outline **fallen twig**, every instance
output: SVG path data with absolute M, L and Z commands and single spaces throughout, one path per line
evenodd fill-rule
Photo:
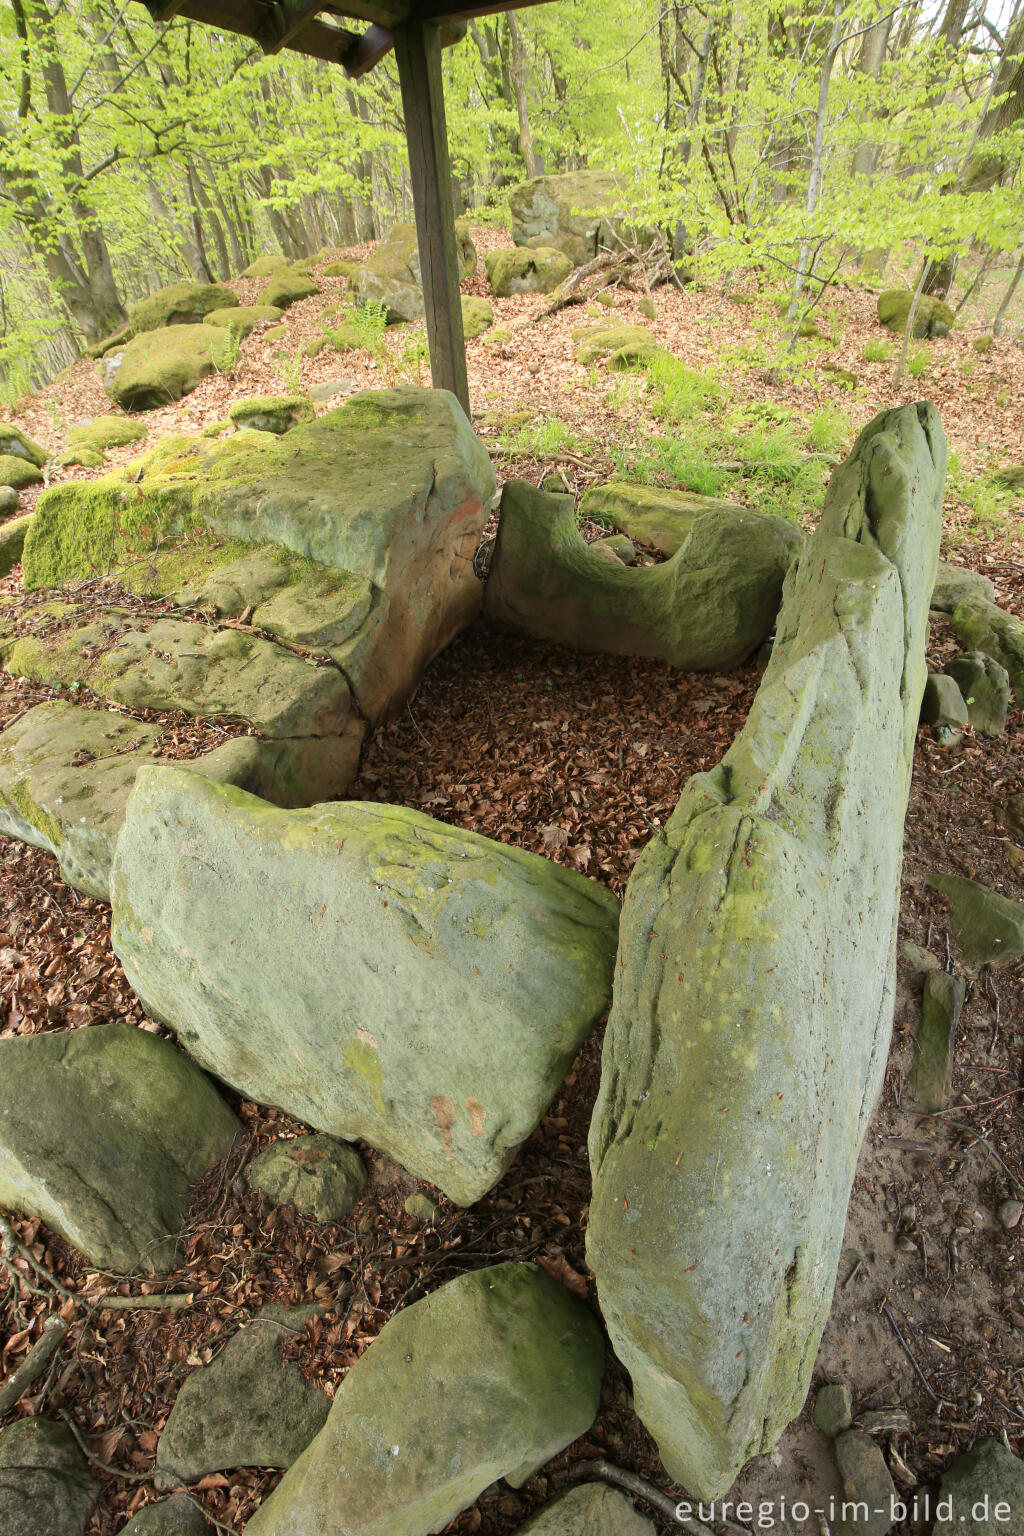
M 95 1303 L 96 1309 L 100 1311 L 140 1309 L 160 1309 L 175 1310 L 191 1306 L 194 1302 L 194 1292 L 186 1293 L 159 1293 L 135 1296 L 109 1295 Z
M 68 1325 L 59 1315 L 51 1315 L 45 1322 L 40 1336 L 29 1351 L 21 1365 L 14 1370 L 0 1386 L 0 1418 L 7 1414 L 25 1392 L 47 1369 L 52 1358 L 60 1347 L 67 1333 Z

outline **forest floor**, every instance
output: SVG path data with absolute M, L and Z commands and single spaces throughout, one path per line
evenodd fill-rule
M 323 1227 L 246 1191 L 245 1166 L 270 1140 L 302 1129 L 274 1110 L 238 1103 L 247 1138 L 195 1194 L 179 1269 L 153 1286 L 98 1273 L 34 1219 L 14 1224 L 34 1263 L 0 1298 L 0 1379 L 19 1364 L 47 1314 L 60 1310 L 72 1326 L 51 1377 L 18 1410 L 70 1414 L 92 1453 L 102 1493 L 89 1536 L 110 1536 L 152 1496 L 157 1437 L 185 1374 L 213 1357 L 242 1320 L 267 1302 L 319 1302 L 323 1310 L 291 1352 L 329 1393 L 393 1312 L 454 1275 L 508 1258 L 534 1259 L 597 1308 L 583 1252 L 590 1184 L 585 1142 L 599 1075 L 600 1029 L 584 1046 L 558 1097 L 500 1185 L 469 1211 L 441 1199 L 437 1222 L 421 1227 L 402 1210 L 413 1180 L 369 1150 L 370 1183 L 347 1223 Z M 993 579 L 1001 604 L 1024 616 L 1024 506 L 992 494 L 986 471 L 1021 459 L 1024 353 L 1013 335 L 976 354 L 981 318 L 926 346 L 923 376 L 892 385 L 892 360 L 867 362 L 864 349 L 885 341 L 870 292 L 835 289 L 820 306 L 831 343 L 802 354 L 798 371 L 781 384 L 766 376 L 779 327 L 774 306 L 750 282 L 742 304 L 716 290 L 657 291 L 656 339 L 720 392 L 668 409 L 639 376 L 614 376 L 576 364 L 569 332 L 585 318 L 571 308 L 493 348 L 484 338 L 469 345 L 471 393 L 479 410 L 536 410 L 534 428 L 483 432 L 502 479 L 561 469 L 577 489 L 617 473 L 665 480 L 712 447 L 740 469 L 706 466 L 734 499 L 797 514 L 810 527 L 829 465 L 813 453 L 841 454 L 876 410 L 926 396 L 939 407 L 954 455 L 943 553 Z M 860 1157 L 831 1317 L 819 1353 L 814 1380 L 848 1382 L 858 1415 L 890 1411 L 874 1425 L 901 1493 L 933 1484 L 953 1455 L 993 1433 L 1024 1454 L 1024 1225 L 1007 1232 L 995 1215 L 1002 1200 L 1024 1197 L 1024 968 L 1020 963 L 973 978 L 957 1037 L 952 1108 L 922 1116 L 906 1091 L 918 1008 L 915 976 L 901 961 L 894 1038 L 884 1090 Z M 478 623 L 433 663 L 411 705 L 370 742 L 350 797 L 396 802 L 557 859 L 622 892 L 634 861 L 692 773 L 718 761 L 743 723 L 760 676 L 753 662 L 727 676 L 677 673 L 662 664 L 591 655 L 495 635 Z M 151 1030 L 110 948 L 108 908 L 66 887 L 49 855 L 0 839 L 0 1036 L 128 1019 Z M 1024 897 L 1021 854 L 999 819 L 1007 797 L 1024 789 L 1024 713 L 1013 708 L 1005 736 L 942 748 L 921 728 L 907 823 L 900 932 L 963 972 L 942 902 L 924 881 L 931 866 L 979 878 L 1010 896 Z M 324 293 L 287 311 L 287 342 L 245 341 L 234 374 L 213 376 L 177 405 L 147 415 L 148 441 L 109 457 L 123 463 L 164 436 L 222 418 L 233 400 L 341 379 L 372 388 L 423 373 L 407 334 L 387 338 L 379 353 L 300 355 L 345 283 L 324 278 Z M 607 1458 L 677 1495 L 630 1403 L 628 1379 L 610 1354 L 600 1415 L 591 1431 L 518 1492 L 495 1484 L 449 1531 L 505 1536 L 562 1485 L 580 1459 Z M 839 1486 L 830 1447 L 810 1421 L 810 1400 L 775 1452 L 750 1462 L 733 1496 L 824 1505 Z M 15 412 L 13 419 L 55 452 L 71 426 L 110 409 L 92 364 L 82 362 Z M 251 1468 L 207 1476 L 195 1492 L 223 1528 L 237 1533 L 279 1474 Z M 112 1290 L 182 1292 L 193 1298 L 182 1310 L 103 1310 L 96 1300 Z M 0 725 L 48 692 L 2 679 Z M 494 301 L 499 326 L 524 318 L 534 300 Z M 952 653 L 948 625 L 935 623 L 929 649 L 933 666 Z M 633 296 L 623 295 L 608 320 L 643 323 Z M 824 362 L 852 369 L 860 381 L 851 393 L 821 369 Z M 170 741 L 192 729 L 179 718 L 167 721 Z M 252 301 L 257 284 L 236 283 L 242 302 Z M 505 238 L 481 230 L 483 249 Z M 464 288 L 486 294 L 482 277 Z

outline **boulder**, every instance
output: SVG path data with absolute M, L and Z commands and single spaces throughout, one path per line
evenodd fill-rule
M 973 596 L 967 596 L 957 604 L 952 617 L 953 628 L 958 640 L 966 651 L 980 651 L 1000 664 L 1007 673 L 1014 692 L 1020 697 L 1024 697 L 1024 622 L 992 603 Z
M 644 850 L 629 881 L 590 1147 L 594 1181 L 587 1250 L 612 1346 L 632 1377 L 636 1410 L 657 1441 L 668 1475 L 702 1498 L 718 1497 L 750 1455 L 768 1451 L 803 1403 L 830 1304 L 859 1149 L 883 1076 L 892 1024 L 902 836 L 925 665 L 927 613 L 937 561 L 945 464 L 945 440 L 934 408 L 921 404 L 884 413 L 863 428 L 850 458 L 833 475 L 818 528 L 788 577 L 773 650 L 746 724 L 718 768 L 693 776 L 663 831 Z
M 963 980 L 940 970 L 929 970 L 924 977 L 921 1014 L 916 1043 L 916 1052 L 909 1076 L 909 1087 L 917 1103 L 929 1113 L 935 1113 L 947 1107 L 950 1101 L 953 1054 L 956 1028 L 962 1009 L 966 990 Z
M 57 467 L 77 466 L 94 469 L 102 467 L 105 462 L 106 454 L 101 450 L 84 446 L 77 448 L 71 448 L 61 453 L 56 460 Z
M 18 428 L 8 423 L 0 422 L 0 456 L 19 458 L 38 468 L 43 468 L 49 456 L 46 450 L 36 443 Z
M 0 486 L 0 518 L 7 518 L 16 512 L 18 504 L 18 492 L 11 486 Z
M 572 1488 L 544 1506 L 522 1526 L 517 1529 L 515 1536 L 656 1536 L 656 1527 L 638 1512 L 627 1498 L 616 1490 L 595 1482 Z
M 291 1465 L 324 1426 L 330 1407 L 330 1398 L 307 1381 L 296 1363 L 283 1360 L 282 1345 L 302 1332 L 306 1320 L 303 1310 L 270 1309 L 237 1331 L 212 1363 L 192 1371 L 183 1382 L 159 1439 L 156 1461 L 158 1471 L 190 1484 L 213 1472 L 243 1466 L 285 1468 Z
M 748 517 L 748 511 L 741 505 L 687 491 L 614 481 L 591 489 L 583 496 L 580 506 L 581 516 L 618 530 L 638 543 L 651 547 L 667 556 L 675 555 L 691 534 L 695 518 L 706 512 Z
M 967 966 L 975 970 L 987 964 L 999 966 L 1009 963 L 1024 953 L 1024 904 L 1009 899 L 973 880 L 947 873 L 930 871 L 927 882 L 949 900 L 951 922 Z
M 385 305 L 388 323 L 413 322 L 424 318 L 420 260 L 416 232 L 414 225 L 395 225 L 350 277 L 349 287 L 360 304 L 369 301 Z M 461 220 L 455 222 L 461 277 L 463 282 L 474 275 L 477 262 L 477 253 L 467 225 Z
M 268 254 L 257 258 L 239 274 L 242 279 L 270 277 L 283 269 L 289 268 L 291 264 L 288 258 L 280 254 Z
M 135 1514 L 120 1532 L 120 1536 L 208 1536 L 212 1529 L 198 1505 L 185 1492 L 179 1492 L 167 1499 L 149 1504 Z
M 943 1476 L 935 1508 L 939 1511 L 931 1536 L 993 1536 L 1001 1531 L 1007 1536 L 1024 1529 L 1024 1463 L 996 1439 L 982 1439 L 969 1452 L 956 1458 Z
M 548 494 L 520 481 L 508 481 L 503 490 L 500 521 L 484 597 L 484 613 L 490 623 L 583 650 L 661 658 L 684 670 L 723 670 L 739 665 L 771 631 L 779 605 L 785 573 L 804 542 L 798 528 L 784 519 L 730 508 L 694 514 L 685 541 L 664 564 L 630 568 L 610 560 L 581 539 L 571 497 Z
M 995 589 L 991 581 L 979 573 L 967 568 L 956 566 L 940 560 L 938 573 L 930 604 L 931 609 L 951 615 L 960 602 L 967 598 L 980 598 L 983 602 L 995 604 Z
M 659 355 L 664 355 L 662 349 L 658 348 L 650 339 L 642 342 L 628 343 L 610 352 L 606 360 L 606 366 L 609 372 L 625 372 L 643 367 L 652 362 Z
M 204 324 L 225 327 L 243 337 L 247 336 L 259 325 L 273 325 L 282 320 L 283 308 L 267 304 L 241 306 L 237 304 L 233 307 L 224 307 L 213 310 L 204 317 Z
M 42 1417 L 18 1419 L 0 1431 L 0 1528 L 6 1536 L 83 1536 L 99 1494 L 99 1485 L 91 1478 L 86 1461 L 67 1425 Z
M 404 807 L 342 802 L 289 813 L 178 768 L 140 771 L 118 845 L 113 880 L 113 944 L 132 984 L 152 1014 L 171 1025 L 190 1054 L 246 1096 L 280 1108 L 318 1130 L 378 1147 L 464 1205 L 494 1185 L 551 1101 L 573 1057 L 606 1005 L 614 956 L 618 902 L 606 889 L 537 855 L 489 841 Z
M 108 354 L 102 366 L 104 388 L 123 409 L 138 411 L 156 409 L 171 403 L 195 389 L 204 378 L 219 369 L 228 367 L 233 360 L 233 341 L 229 331 L 220 327 L 208 327 L 203 324 L 181 324 L 135 336 L 122 350 Z
M 15 565 L 21 560 L 25 540 L 31 521 L 31 513 L 21 517 L 17 517 L 0 524 L 0 578 L 7 576 Z
M 408 1196 L 403 1205 L 405 1213 L 421 1224 L 432 1223 L 439 1217 L 440 1207 L 437 1201 L 422 1193 L 416 1193 Z
M 512 217 L 512 237 L 517 246 L 542 245 L 559 249 L 569 257 L 573 268 L 594 258 L 603 247 L 613 247 L 618 244 L 617 237 L 634 233 L 622 219 L 608 216 L 607 209 L 626 200 L 613 174 L 602 171 L 575 170 L 564 174 L 536 177 L 512 189 L 509 200 Z M 645 231 L 634 231 L 642 238 Z
M 0 1207 L 36 1216 L 83 1253 L 92 1266 L 118 1273 L 163 1273 L 174 1266 L 191 1184 L 229 1151 L 240 1125 L 204 1074 L 167 1040 L 121 1022 L 82 1029 L 0 1038 Z
M 147 435 L 146 426 L 125 416 L 103 415 L 72 428 L 68 433 L 68 442 L 72 447 L 102 450 L 129 445 L 139 441 Z
M 237 428 L 246 428 L 282 435 L 303 422 L 314 420 L 315 412 L 312 401 L 305 396 L 295 395 L 253 397 L 234 402 L 229 408 L 229 418 Z
M 258 295 L 257 306 L 264 308 L 275 308 L 282 311 L 294 303 L 317 294 L 321 291 L 318 284 L 305 272 L 295 267 L 287 267 L 276 271 Z
M 507 1263 L 460 1276 L 393 1317 L 350 1369 L 339 1386 L 326 1425 L 247 1524 L 246 1536 L 296 1536 L 315 1529 L 319 1536 L 423 1536 L 441 1529 L 501 1476 L 517 1487 L 591 1426 L 596 1415 L 604 1361 L 603 1337 L 591 1313 L 534 1264 Z
M 485 298 L 461 295 L 461 305 L 464 337 L 466 341 L 474 340 L 484 334 L 493 323 L 494 316 L 491 304 Z
M 242 432 L 230 438 L 168 438 L 144 459 L 91 483 L 66 483 L 41 496 L 24 552 L 27 591 L 113 570 L 146 570 L 141 558 L 156 546 L 182 560 L 212 529 L 215 539 L 278 545 L 303 561 L 315 592 L 336 585 L 335 616 L 346 637 L 332 644 L 331 659 L 343 669 L 365 715 L 374 721 L 402 706 L 429 660 L 478 614 L 482 593 L 472 562 L 495 489 L 494 469 L 453 395 L 412 386 L 352 395 L 342 406 L 280 437 Z M 310 562 L 347 575 L 344 582 L 309 569 Z M 351 629 L 353 604 L 363 605 L 365 622 Z M 190 330 L 182 326 L 161 334 L 173 337 Z
M 114 848 L 139 766 L 163 763 L 152 747 L 164 729 L 120 714 L 55 700 L 32 708 L 0 734 L 0 831 L 55 854 L 65 881 L 86 893 L 107 900 Z M 337 738 L 264 741 L 248 735 L 231 738 L 215 749 L 182 765 L 188 771 L 238 786 L 271 801 L 292 804 L 307 800 L 310 790 L 347 786 L 356 770 L 363 726 L 351 720 Z
M 917 338 L 928 338 L 941 337 L 949 334 L 955 323 L 955 316 L 949 306 L 941 299 L 923 293 L 919 296 L 914 321 L 913 336 Z M 877 302 L 877 313 L 879 321 L 888 329 L 899 334 L 905 333 L 914 294 L 908 289 L 892 289 L 881 294 Z
M 338 1222 L 346 1217 L 362 1192 L 367 1178 L 365 1166 L 357 1149 L 330 1136 L 310 1135 L 275 1142 L 256 1157 L 248 1169 L 248 1183 L 275 1205 L 292 1206 L 301 1214 L 320 1222 Z
M 969 720 L 968 709 L 955 679 L 944 674 L 929 672 L 922 698 L 920 717 L 921 722 L 932 726 L 938 741 L 945 746 L 953 746 L 959 743 Z
M 573 269 L 571 260 L 559 250 L 546 247 L 531 248 L 498 249 L 486 254 L 485 263 L 488 281 L 496 297 L 502 298 L 518 294 L 546 294 L 554 291 Z
M 0 486 L 6 486 L 15 492 L 44 483 L 44 477 L 40 470 L 26 458 L 14 455 L 0 455 Z
M 970 722 L 977 733 L 993 736 L 1001 735 L 1005 729 L 1010 699 L 1010 687 L 1008 673 L 997 661 L 980 651 L 969 651 L 955 658 L 946 665 L 945 671 L 957 684 L 966 706 Z
M 588 364 L 607 358 L 612 354 L 628 349 L 635 354 L 640 353 L 647 355 L 657 350 L 651 333 L 644 327 L 625 324 L 608 325 L 602 322 L 594 325 L 575 328 L 571 334 L 577 349 L 577 360 L 583 364 Z
M 164 287 L 134 306 L 129 314 L 129 326 L 136 335 L 173 325 L 195 325 L 201 323 L 206 315 L 215 310 L 238 306 L 238 298 L 231 289 L 223 285 L 182 282 Z
M 350 280 L 358 269 L 360 265 L 359 261 L 351 258 L 339 258 L 323 266 L 323 275 L 327 277 L 343 277 Z

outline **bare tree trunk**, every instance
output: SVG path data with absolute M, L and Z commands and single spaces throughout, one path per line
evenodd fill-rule
M 542 175 L 542 166 L 534 151 L 528 111 L 527 91 L 528 59 L 517 17 L 514 9 L 505 13 L 511 41 L 511 79 L 519 128 L 519 141 L 528 179 Z
M 1018 287 L 1024 274 L 1024 252 L 1022 252 L 1013 276 L 993 321 L 992 334 L 998 337 L 1001 333 L 1004 319 Z

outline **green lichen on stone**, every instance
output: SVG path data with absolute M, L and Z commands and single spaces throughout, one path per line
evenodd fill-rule
M 980 651 L 997 661 L 1006 671 L 1018 699 L 1024 697 L 1024 622 L 979 595 L 966 595 L 955 607 L 952 618 L 953 628 L 958 640 L 966 651 Z
M 467 341 L 477 339 L 493 324 L 493 308 L 487 300 L 480 297 L 461 295 L 461 304 L 464 336 Z
M 625 348 L 640 349 L 653 349 L 655 345 L 650 332 L 643 327 L 624 324 L 610 326 L 602 323 L 592 326 L 574 328 L 572 338 L 577 346 L 577 360 L 584 364 L 593 363 Z
M 802 1405 L 829 1309 L 858 1152 L 884 1073 L 892 1020 L 902 835 L 925 667 L 928 604 L 936 573 L 945 464 L 945 438 L 933 407 L 921 404 L 887 412 L 869 424 L 831 481 L 819 527 L 787 579 L 772 654 L 746 724 L 718 768 L 692 777 L 664 830 L 645 848 L 626 888 L 613 1002 L 590 1141 L 594 1182 L 587 1250 L 613 1348 L 631 1375 L 637 1412 L 657 1440 L 667 1474 L 704 1499 L 722 1494 L 749 1456 L 768 1451 Z
M 506 297 L 517 294 L 545 294 L 554 291 L 573 269 L 572 260 L 562 252 L 549 246 L 530 249 L 520 248 L 494 250 L 486 255 L 485 264 L 488 281 L 496 297 Z
M 199 323 L 175 325 L 136 335 L 121 353 L 111 354 L 103 364 L 104 384 L 112 398 L 126 410 L 150 410 L 169 404 L 197 387 L 201 380 L 218 369 L 227 368 L 233 362 L 236 343 L 228 329 Z
M 280 254 L 269 254 L 257 258 L 241 272 L 240 277 L 244 279 L 253 278 L 265 278 L 291 266 L 289 259 Z
M 695 517 L 705 512 L 717 512 L 728 515 L 744 514 L 746 510 L 740 505 L 682 490 L 613 481 L 589 489 L 580 502 L 580 514 L 602 525 L 616 529 L 643 544 L 649 545 L 668 557 L 674 555 L 690 535 Z
M 45 465 L 49 456 L 46 450 L 32 440 L 20 429 L 8 423 L 0 422 L 0 456 L 20 458 L 40 469 Z
M 25 540 L 31 523 L 31 513 L 20 517 L 10 519 L 0 524 L 0 578 L 5 577 L 21 559 Z
M 955 316 L 949 306 L 941 299 L 921 293 L 918 297 L 914 320 L 913 336 L 917 338 L 932 338 L 948 335 L 955 323 Z M 900 334 L 905 333 L 914 296 L 910 289 L 892 289 L 880 295 L 877 304 L 878 319 L 887 329 Z
M 364 304 L 370 301 L 384 306 L 388 324 L 421 320 L 424 315 L 419 250 L 415 226 L 400 224 L 393 227 L 377 245 L 372 253 L 352 274 L 349 288 L 358 303 Z M 456 220 L 456 238 L 461 280 L 467 280 L 475 272 L 477 260 L 476 249 L 465 220 Z
M 130 445 L 146 437 L 148 431 L 144 425 L 125 416 L 103 415 L 72 428 L 68 434 L 69 445 L 100 450 Z
M 276 271 L 260 293 L 257 302 L 259 306 L 276 308 L 282 311 L 294 303 L 320 292 L 318 284 L 307 274 L 293 267 Z
M 178 283 L 164 287 L 134 306 L 129 315 L 129 325 L 136 335 L 168 326 L 184 324 L 192 325 L 201 322 L 205 316 L 213 310 L 236 306 L 239 300 L 230 288 L 217 284 Z
M 76 466 L 95 469 L 103 466 L 107 455 L 101 450 L 82 446 L 77 448 L 70 448 L 59 455 L 56 461 L 58 467 Z
M 237 428 L 247 427 L 251 429 L 281 435 L 303 422 L 314 419 L 315 413 L 312 401 L 307 397 L 298 395 L 252 397 L 234 402 L 229 409 L 229 418 Z

